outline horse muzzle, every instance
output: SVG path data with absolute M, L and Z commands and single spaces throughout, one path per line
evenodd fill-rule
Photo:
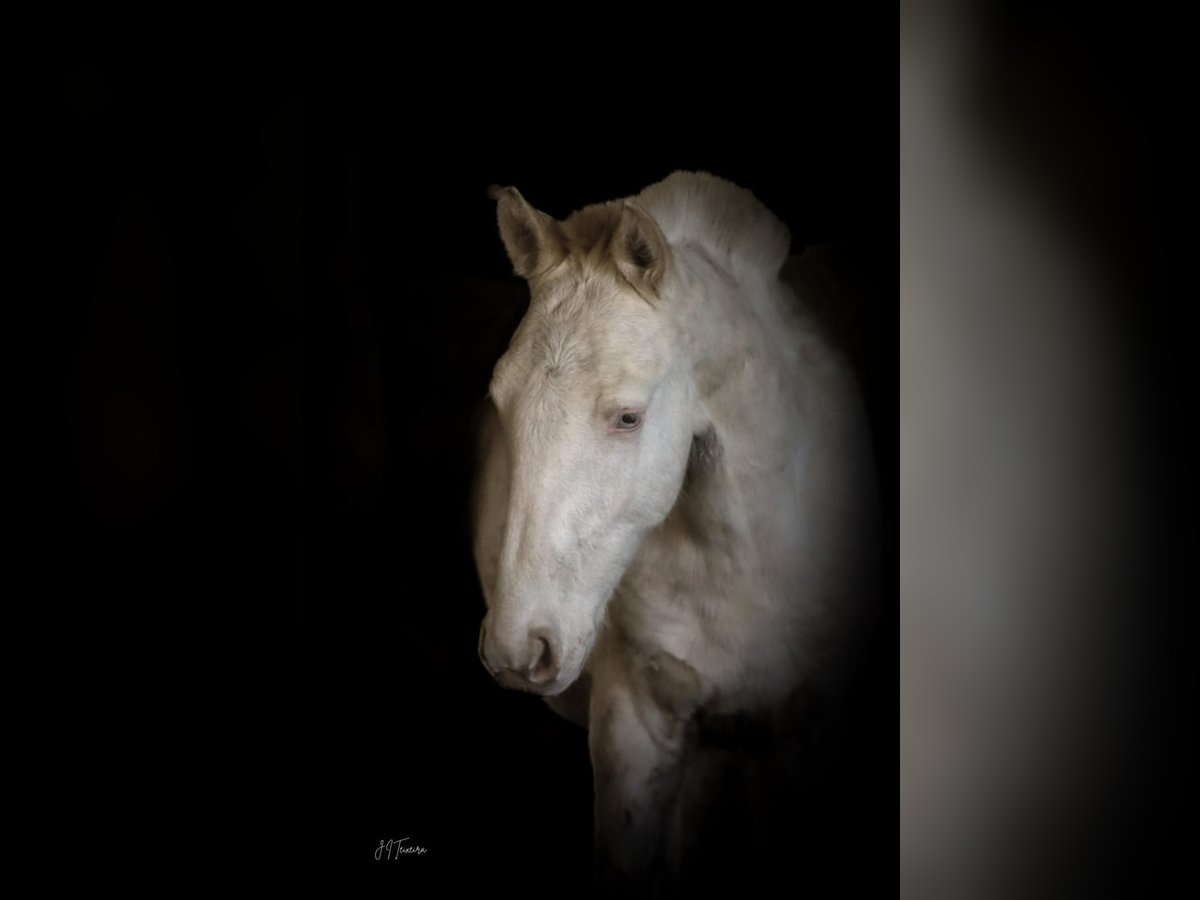
M 540 694 L 556 693 L 566 687 L 559 682 L 562 657 L 561 644 L 548 628 L 532 628 L 514 640 L 498 641 L 493 633 L 491 641 L 486 619 L 481 625 L 478 648 L 479 657 L 484 667 L 502 687 Z

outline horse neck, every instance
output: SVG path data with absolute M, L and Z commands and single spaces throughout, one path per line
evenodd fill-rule
M 776 278 L 735 279 L 702 257 L 683 261 L 690 269 L 679 302 L 682 345 L 688 348 L 702 427 L 696 433 L 682 490 L 659 538 L 698 551 L 691 559 L 709 583 L 733 582 L 754 572 L 769 580 L 754 589 L 777 600 L 829 584 L 852 585 L 867 572 L 871 561 L 861 554 L 861 535 L 873 526 L 875 504 L 869 434 L 852 375 L 844 359 L 798 311 L 799 299 Z
M 687 246 L 675 250 L 679 290 L 675 300 L 676 328 L 690 357 L 691 376 L 702 422 L 714 430 L 721 443 L 736 444 L 743 440 L 753 443 L 760 453 L 774 439 L 785 443 L 794 437 L 795 418 L 804 407 L 802 400 L 803 380 L 795 377 L 799 349 L 806 339 L 792 310 L 786 309 L 787 292 L 778 279 L 753 272 L 736 276 L 713 260 L 702 248 Z

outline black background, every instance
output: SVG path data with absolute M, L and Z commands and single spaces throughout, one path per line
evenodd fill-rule
M 829 43 L 828 33 L 768 62 L 702 61 L 688 83 L 669 73 L 623 73 L 612 56 L 534 91 L 520 65 L 446 86 L 414 63 L 383 71 L 315 75 L 311 68 L 264 73 L 265 66 L 103 65 L 64 71 L 52 94 L 53 160 L 64 200 L 55 235 L 70 264 L 52 272 L 54 332 L 67 394 L 67 501 L 58 534 L 78 550 L 52 576 L 75 598 L 63 653 L 72 668 L 57 678 L 68 736 L 49 751 L 75 767 L 69 814 L 101 842 L 105 866 L 165 867 L 183 881 L 243 859 L 286 881 L 322 873 L 394 883 L 474 884 L 488 878 L 535 891 L 588 878 L 591 862 L 591 789 L 585 735 L 531 697 L 498 690 L 475 657 L 482 604 L 470 555 L 466 512 L 477 405 L 527 297 L 501 250 L 488 184 L 515 184 L 533 204 L 560 218 L 584 204 L 632 194 L 676 169 L 706 169 L 750 188 L 792 228 L 793 249 L 830 244 L 856 300 L 847 331 L 871 413 L 886 515 L 886 559 L 894 561 L 895 305 L 892 82 L 853 71 L 865 48 Z M 890 580 L 838 759 L 773 845 L 744 856 L 748 872 L 805 864 L 810 885 L 838 884 L 840 893 L 892 881 L 894 666 Z M 404 837 L 429 849 L 425 857 L 375 861 L 379 841 Z

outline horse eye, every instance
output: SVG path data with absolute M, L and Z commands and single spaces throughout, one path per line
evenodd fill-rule
M 616 427 L 619 430 L 634 430 L 641 424 L 642 418 L 640 414 L 635 412 L 624 412 L 617 418 Z

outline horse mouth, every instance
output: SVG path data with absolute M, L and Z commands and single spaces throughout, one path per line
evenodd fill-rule
M 527 680 L 518 673 L 508 670 L 492 673 L 494 680 L 503 688 L 543 696 L 556 694 L 565 689 L 567 685 L 561 683 L 561 679 L 539 684 Z
M 580 677 L 580 671 L 560 672 L 558 676 L 551 680 L 539 683 L 528 679 L 522 672 L 511 670 L 504 670 L 496 671 L 492 670 L 484 659 L 484 667 L 496 683 L 503 689 L 518 691 L 544 697 L 558 695 L 570 688 Z

